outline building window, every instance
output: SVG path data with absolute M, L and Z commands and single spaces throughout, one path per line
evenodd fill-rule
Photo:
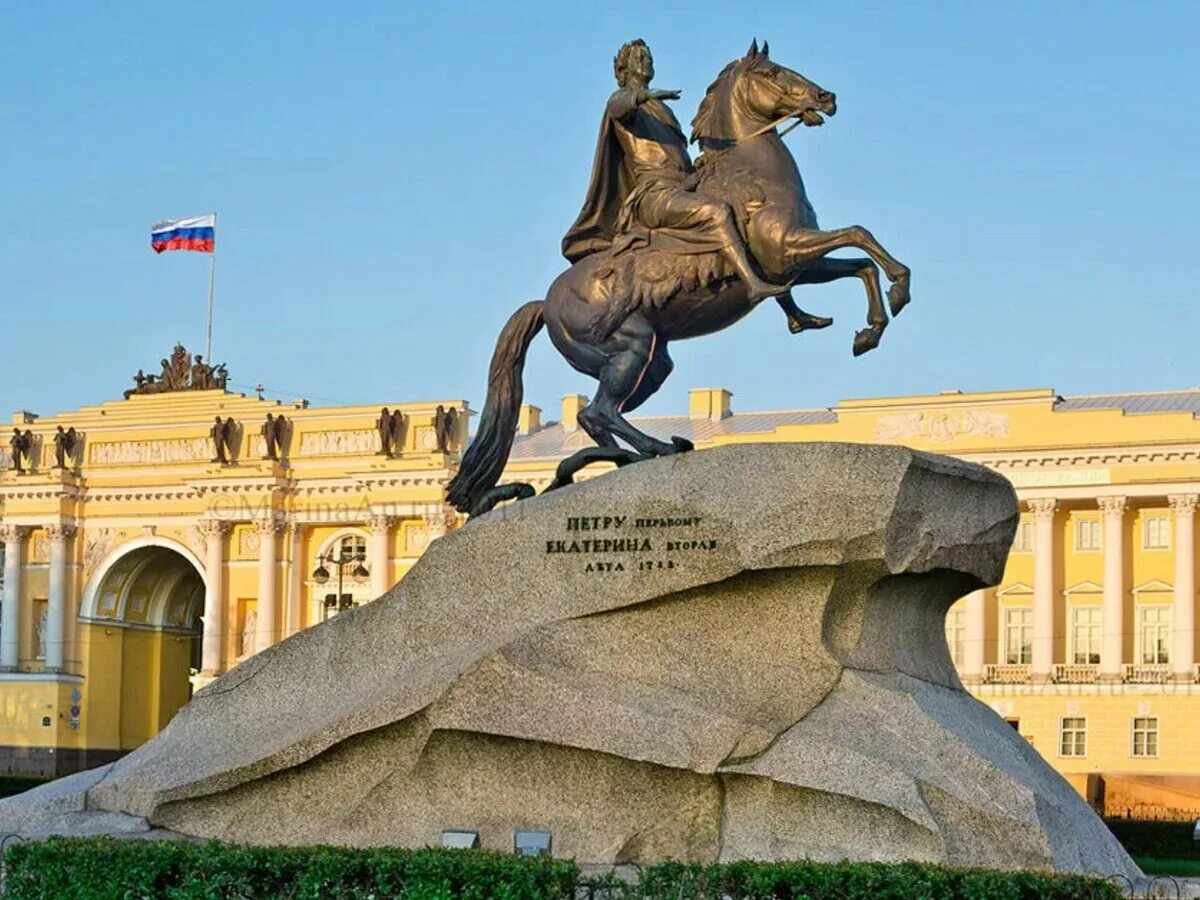
M 1101 547 L 1101 521 L 1094 519 L 1081 519 L 1076 522 L 1075 533 L 1075 550 L 1081 552 L 1099 551 Z
M 1060 734 L 1059 755 L 1065 757 L 1082 757 L 1086 755 L 1086 719 L 1082 717 L 1063 717 L 1060 721 Z
M 1135 717 L 1132 721 L 1132 729 L 1131 752 L 1133 757 L 1158 757 L 1158 717 Z
M 947 614 L 945 625 L 945 634 L 947 643 L 953 663 L 957 666 L 963 665 L 966 624 L 966 610 L 959 608 L 952 608 Z
M 1033 610 L 1028 608 L 1005 609 L 1004 616 L 1004 638 L 1005 660 L 1007 664 L 1030 664 L 1032 659 Z
M 1098 664 L 1100 660 L 1102 637 L 1102 620 L 1103 610 L 1099 607 L 1079 607 L 1071 610 L 1071 643 L 1072 661 L 1076 664 Z
M 1032 552 L 1033 546 L 1033 523 L 1028 521 L 1021 521 L 1018 525 L 1012 548 L 1012 552 L 1026 553 Z
M 341 538 L 336 553 L 336 558 L 344 560 L 365 558 L 366 550 L 366 538 L 360 535 L 348 535 Z
M 1168 605 L 1157 605 L 1143 604 L 1138 607 L 1137 629 L 1138 633 L 1139 661 L 1146 664 L 1164 664 L 1170 662 L 1170 647 L 1172 640 L 1172 607 Z
M 1151 517 L 1144 520 L 1143 533 L 1143 548 L 1149 550 L 1165 550 L 1170 548 L 1170 520 L 1165 517 Z

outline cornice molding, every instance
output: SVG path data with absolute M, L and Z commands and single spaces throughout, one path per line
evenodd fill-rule
M 1200 462 L 1200 443 L 1169 446 L 1146 445 L 1127 447 L 1066 448 L 1059 450 L 1033 450 L 1002 453 L 994 451 L 953 454 L 963 459 L 979 463 L 999 471 L 1035 468 L 1065 468 L 1096 466 Z

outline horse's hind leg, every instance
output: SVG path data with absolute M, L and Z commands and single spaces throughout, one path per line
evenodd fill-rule
M 654 343 L 652 356 L 632 394 L 625 400 L 621 407 L 621 412 L 628 413 L 636 409 L 659 389 L 673 370 L 674 364 L 667 351 L 667 342 L 659 337 Z
M 607 348 L 608 359 L 598 376 L 600 384 L 592 402 L 578 413 L 579 424 L 595 439 L 597 434 L 614 435 L 624 440 L 638 452 L 651 457 L 679 452 L 681 446 L 660 441 L 634 428 L 620 414 L 634 398 L 639 404 L 654 391 L 650 389 L 638 392 L 656 354 L 657 336 L 650 324 L 638 313 L 625 320 L 609 340 Z

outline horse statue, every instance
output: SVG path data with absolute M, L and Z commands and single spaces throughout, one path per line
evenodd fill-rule
M 574 471 L 597 459 L 621 465 L 641 459 L 691 450 L 691 443 L 677 436 L 668 444 L 638 430 L 624 418 L 659 389 L 673 369 L 668 342 L 708 335 L 736 323 L 760 303 L 717 253 L 687 256 L 656 248 L 652 242 L 632 249 L 609 249 L 583 257 L 555 279 L 543 300 L 527 303 L 513 314 L 499 335 L 489 370 L 487 397 L 478 430 L 447 490 L 447 499 L 457 510 L 478 516 L 502 500 L 531 496 L 532 487 L 518 483 L 496 487 L 511 450 L 523 395 L 522 374 L 527 348 L 544 324 L 552 342 L 572 367 L 599 380 L 595 398 L 578 413 L 579 424 L 597 444 L 563 462 L 549 490 L 570 482 Z M 909 303 L 910 272 L 861 225 L 821 231 L 794 159 L 776 127 L 791 119 L 815 127 L 837 112 L 835 95 L 769 58 L 769 45 L 753 43 L 748 53 L 725 67 L 707 91 L 692 124 L 691 140 L 701 146 L 695 190 L 728 203 L 763 276 L 778 285 L 817 284 L 854 276 L 863 282 L 867 299 L 867 327 L 857 332 L 852 346 L 855 357 L 877 346 L 889 320 L 879 278 L 881 268 L 891 284 L 886 297 L 893 316 Z M 829 252 L 856 246 L 866 257 L 828 259 Z M 789 296 L 779 298 L 785 312 L 795 308 Z

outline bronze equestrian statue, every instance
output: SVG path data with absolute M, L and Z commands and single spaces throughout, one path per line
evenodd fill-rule
M 879 275 L 881 268 L 891 284 L 886 297 L 893 316 L 909 303 L 910 270 L 887 252 L 864 227 L 820 230 L 795 162 L 776 127 L 792 119 L 814 127 L 836 112 L 836 96 L 770 58 L 766 43 L 727 65 L 708 89 L 693 120 L 691 138 L 704 152 L 693 168 L 681 130 L 664 101 L 679 93 L 649 89 L 654 63 L 643 41 L 624 45 L 614 62 L 619 88 L 609 102 L 601 128 L 593 171 L 583 210 L 562 244 L 571 266 L 552 283 L 544 300 L 522 305 L 502 329 L 490 366 L 487 396 L 478 431 L 446 491 L 451 505 L 476 516 L 503 500 L 532 494 L 529 485 L 497 485 L 513 443 L 523 390 L 521 377 L 528 345 L 545 324 L 552 342 L 572 367 L 600 381 L 594 400 L 579 412 L 578 423 L 597 445 L 563 462 L 552 488 L 570 482 L 573 471 L 596 459 L 618 463 L 690 450 L 691 443 L 677 436 L 666 444 L 634 428 L 624 417 L 657 391 L 673 369 L 668 342 L 714 333 L 736 323 L 768 296 L 778 296 L 793 330 L 820 326 L 794 305 L 786 287 L 856 277 L 863 281 L 867 296 L 867 327 L 856 333 L 852 350 L 856 356 L 876 347 L 888 322 Z M 830 251 L 857 246 L 866 257 L 830 260 Z

